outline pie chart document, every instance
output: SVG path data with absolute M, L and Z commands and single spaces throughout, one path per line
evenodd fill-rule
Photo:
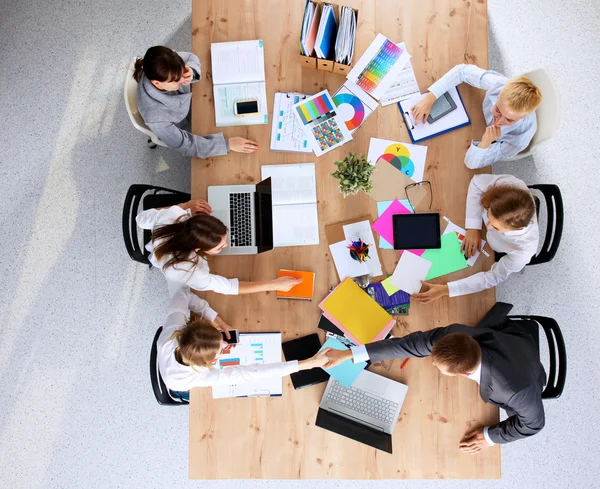
M 363 90 L 351 81 L 346 81 L 334 95 L 333 100 L 337 108 L 338 114 L 345 123 L 348 130 L 352 133 L 371 115 L 378 106 L 378 102 Z
M 369 148 L 367 159 L 371 164 L 375 164 L 379 161 L 386 161 L 414 181 L 419 182 L 423 181 L 427 152 L 427 147 L 400 142 L 375 138 L 371 138 Z

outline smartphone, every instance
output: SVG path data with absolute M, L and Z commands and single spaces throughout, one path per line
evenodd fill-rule
M 235 102 L 234 107 L 234 112 L 236 116 L 245 116 L 252 115 L 256 114 L 260 112 L 259 108 L 259 104 L 258 100 L 244 100 Z
M 430 113 L 427 119 L 428 123 L 432 123 L 440 119 L 457 108 L 456 104 L 448 92 L 447 92 L 437 99 L 432 106 Z
M 235 344 L 239 343 L 239 330 L 231 330 L 229 331 L 231 339 L 227 339 L 225 334 L 226 333 L 222 332 L 223 339 L 228 343 L 231 344 Z

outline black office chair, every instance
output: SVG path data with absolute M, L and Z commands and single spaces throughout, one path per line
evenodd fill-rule
M 143 229 L 142 242 L 141 246 L 139 241 L 136 221 L 136 217 L 140 209 L 145 210 L 153 208 L 167 207 L 189 201 L 191 198 L 190 194 L 156 186 L 137 184 L 133 184 L 129 189 L 126 196 L 123 209 L 122 220 L 123 235 L 126 248 L 130 257 L 135 261 L 151 266 L 148 258 L 149 252 L 145 249 L 145 245 L 151 240 L 151 232 Z
M 532 265 L 546 263 L 553 259 L 558 249 L 561 240 L 564 220 L 564 211 L 561 193 L 557 185 L 551 184 L 539 184 L 529 186 L 530 189 L 539 190 L 544 197 L 547 210 L 547 226 L 545 234 L 544 242 L 538 254 L 533 257 L 527 265 Z M 539 198 L 534 195 L 536 211 L 536 215 L 539 221 L 540 207 L 541 203 Z M 506 253 L 495 253 L 495 261 L 498 262 Z
M 152 344 L 150 358 L 150 375 L 153 391 L 157 401 L 161 405 L 187 405 L 189 401 L 171 395 L 169 390 L 164 383 L 159 371 L 157 361 L 157 341 L 162 331 L 162 327 L 159 327 L 156 333 Z
M 556 321 L 551 318 L 539 316 L 507 316 L 513 306 L 510 304 L 498 302 L 494 306 L 476 326 L 490 327 L 498 325 L 508 320 L 516 323 L 527 331 L 533 338 L 539 350 L 540 343 L 539 336 L 539 328 L 543 328 L 548 344 L 550 365 L 548 375 L 547 382 L 542 394 L 542 399 L 555 399 L 560 397 L 564 389 L 566 380 L 567 366 L 567 362 L 566 349 L 562 333 Z

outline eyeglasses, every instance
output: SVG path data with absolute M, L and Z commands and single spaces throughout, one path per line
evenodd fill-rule
M 410 184 L 405 187 L 405 193 L 409 203 L 413 212 L 415 212 L 415 207 L 411 200 L 410 196 L 409 191 L 417 187 L 425 188 L 429 195 L 429 204 L 428 208 L 430 211 L 432 204 L 433 198 L 431 182 L 429 181 L 423 181 Z M 414 197 L 414 189 L 413 192 L 413 199 Z M 421 202 L 419 201 L 417 205 Z

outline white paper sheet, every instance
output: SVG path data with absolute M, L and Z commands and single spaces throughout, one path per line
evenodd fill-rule
M 266 165 L 261 166 L 261 176 L 262 180 L 271 177 L 272 181 L 272 202 L 274 206 L 290 204 L 304 204 L 317 202 L 315 163 L 302 163 L 300 164 Z
M 432 265 L 431 262 L 408 251 L 404 251 L 402 254 L 390 281 L 392 285 L 410 294 L 418 293 L 422 287 L 421 280 L 424 281 Z
M 466 235 L 466 230 L 455 224 L 451 221 L 445 216 L 443 217 L 448 224 L 443 234 L 446 234 L 452 232 L 458 233 L 459 240 L 462 244 L 463 239 L 460 238 Z M 481 253 L 478 249 L 475 254 L 467 260 L 468 266 L 473 267 Z M 485 256 L 489 256 L 489 254 L 483 249 L 486 243 L 482 238 L 480 246 Z
M 408 99 L 416 95 L 420 95 L 420 89 L 413 70 L 412 64 L 409 60 L 401 71 L 397 73 L 391 85 L 380 99 L 381 105 L 384 106 L 404 100 Z M 405 50 L 407 49 L 404 42 L 396 44 Z
M 356 277 L 370 273 L 366 262 L 359 262 L 351 258 L 349 251 L 347 247 L 348 243 L 347 241 L 342 241 L 329 246 L 332 258 L 336 267 L 340 281 L 342 281 L 348 277 Z
M 273 233 L 274 247 L 313 245 L 319 244 L 319 229 L 317 203 L 312 204 L 299 204 L 293 205 L 273 206 Z
M 346 128 L 353 134 L 371 114 L 376 110 L 379 105 L 376 101 L 363 90 L 348 79 L 338 90 L 333 97 L 334 102 L 337 108 L 337 113 L 346 124 Z
M 289 93 L 275 93 L 274 98 L 270 150 L 274 151 L 308 153 L 312 153 L 312 148 L 307 138 L 303 127 L 294 114 L 293 105 L 309 96 L 308 95 L 293 92 Z
M 422 140 L 470 122 L 470 120 L 458 93 L 457 89 L 454 88 L 448 91 L 458 108 L 431 124 L 427 122 L 416 124 L 411 112 L 413 106 L 426 95 L 420 94 L 401 102 L 401 109 L 404 120 L 415 142 Z
M 258 83 L 233 84 L 219 85 L 214 85 L 213 89 L 214 95 L 216 127 L 221 127 L 262 124 L 268 124 L 268 109 L 266 95 L 266 86 L 264 82 Z M 236 116 L 234 110 L 235 102 L 245 100 L 253 100 L 255 99 L 259 100 L 259 113 L 254 115 L 242 116 Z
M 253 40 L 251 41 L 213 43 L 211 45 L 211 54 L 212 76 L 213 84 L 242 83 L 265 81 L 264 53 L 263 40 Z
M 373 276 L 378 276 L 383 274 L 382 268 L 377 251 L 375 240 L 369 221 L 366 220 L 342 226 L 344 235 L 347 240 L 355 240 L 359 237 L 364 243 L 372 245 L 369 253 L 369 257 L 366 262 L 369 273 Z M 346 244 L 350 244 L 347 241 Z

